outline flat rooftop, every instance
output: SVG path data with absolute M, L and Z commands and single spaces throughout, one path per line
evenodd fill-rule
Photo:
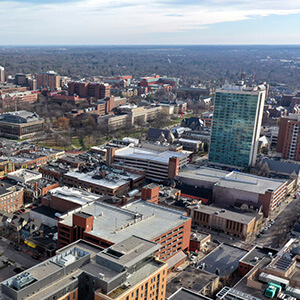
M 182 159 L 188 156 L 188 154 L 172 151 L 167 150 L 162 152 L 151 150 L 144 148 L 130 147 L 126 147 L 121 149 L 117 149 L 115 153 L 115 157 L 125 158 L 129 158 L 141 160 L 145 160 L 164 164 L 168 164 L 169 162 L 169 158 L 172 157 L 177 157 L 180 159 Z
M 183 177 L 198 180 L 200 183 L 201 181 L 214 183 L 218 186 L 240 190 L 258 193 L 264 193 L 269 190 L 275 191 L 283 185 L 286 181 L 282 180 L 267 178 L 244 173 L 235 171 L 230 172 L 217 169 L 211 168 L 206 167 L 196 168 L 192 166 L 188 166 L 181 169 L 179 173 L 178 178 Z
M 281 187 L 287 181 L 262 177 L 243 173 L 234 171 L 231 171 L 226 177 L 219 180 L 217 184 L 219 187 L 233 188 L 237 190 L 241 190 L 246 191 L 258 193 L 262 194 L 269 190 L 275 191 Z
M 141 177 L 141 175 L 126 172 L 127 174 L 125 175 L 121 174 L 117 174 L 111 173 L 104 178 L 100 178 L 100 177 L 95 178 L 95 177 L 98 173 L 97 171 L 93 171 L 88 173 L 72 172 L 65 174 L 66 176 L 75 178 L 79 180 L 87 183 L 101 186 L 106 187 L 111 189 L 115 189 L 121 186 L 126 184 L 131 180 L 135 180 Z
M 187 166 L 184 166 L 180 171 L 178 176 L 176 177 L 182 177 L 199 180 L 200 181 L 204 181 L 214 183 L 218 182 L 221 178 L 225 178 L 229 173 L 228 171 L 224 171 L 222 170 L 205 167 L 198 168 L 191 165 Z
M 238 268 L 238 264 L 240 259 L 245 256 L 248 251 L 241 248 L 236 247 L 223 243 L 220 245 L 200 261 L 200 265 L 205 262 L 205 266 L 204 270 L 213 274 L 216 274 L 216 270 L 219 269 L 219 275 L 223 277 L 227 277 Z
M 200 293 L 203 288 L 218 278 L 218 276 L 196 268 L 196 267 L 190 265 L 181 272 L 169 282 L 168 281 L 166 292 L 167 297 L 171 296 L 174 293 L 178 290 L 183 287 L 188 289 L 193 292 L 198 293 Z M 185 298 L 180 298 L 183 299 Z
M 177 211 L 166 207 L 153 204 L 140 200 L 138 200 L 120 208 L 99 202 L 95 202 L 80 209 L 80 211 L 94 216 L 93 230 L 89 234 L 100 237 L 105 240 L 115 243 L 120 242 L 133 235 L 152 240 L 157 237 L 174 228 L 184 224 L 189 217 L 184 216 L 184 212 Z M 62 220 L 60 223 L 72 226 L 72 210 L 65 215 L 61 216 Z
M 113 245 L 102 252 L 98 254 L 98 257 L 103 258 L 102 259 L 111 261 L 117 264 L 128 268 L 139 260 L 143 257 L 145 257 L 153 253 L 160 248 L 160 245 L 145 239 L 136 236 L 132 236 L 120 243 Z
M 277 252 L 276 250 L 267 248 L 261 248 L 257 246 L 256 246 L 248 252 L 241 260 L 241 262 L 251 265 L 253 265 L 253 266 L 257 264 L 264 258 L 268 256 L 269 253 L 272 253 L 272 255 L 276 254 Z
M 185 288 L 180 288 L 180 289 L 170 296 L 167 300 L 201 300 L 210 300 L 212 299 L 208 297 L 194 292 Z
M 49 193 L 53 196 L 75 203 L 82 205 L 95 201 L 97 201 L 100 197 L 99 195 L 91 193 L 81 189 L 71 188 L 69 188 L 65 186 L 61 187 L 60 187 L 50 190 Z
M 38 172 L 26 169 L 21 169 L 7 174 L 7 178 L 15 180 L 19 182 L 28 182 L 28 181 L 37 179 L 42 178 L 42 174 Z
M 220 208 L 215 206 L 211 206 L 199 204 L 194 210 L 197 211 L 205 213 L 211 215 L 215 215 L 218 217 L 237 222 L 243 224 L 249 224 L 252 220 L 256 218 L 256 214 L 247 213 L 242 211 L 238 212 L 232 211 L 234 210 Z

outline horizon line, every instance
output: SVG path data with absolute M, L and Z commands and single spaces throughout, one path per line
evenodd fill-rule
M 140 47 L 165 46 L 176 46 L 180 47 L 197 46 L 230 46 L 242 46 L 240 47 L 247 46 L 247 47 L 254 46 L 271 46 L 269 47 L 278 46 L 300 46 L 300 42 L 299 44 L 13 44 L 1 45 L 0 48 L 11 47 L 75 47 L 73 46 L 80 47 L 122 47 L 126 46 L 135 47 Z

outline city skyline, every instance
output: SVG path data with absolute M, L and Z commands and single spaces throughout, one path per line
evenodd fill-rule
M 89 0 L 39 1 L 35 0 L 17 1 L 6 0 L 0 3 L 1 18 L 0 25 L 1 30 L 0 36 L 2 45 L 109 45 L 168 44 L 172 45 L 189 44 L 198 44 L 225 45 L 236 44 L 240 45 L 257 44 L 299 44 L 300 33 L 296 31 L 300 24 L 300 3 L 290 0 L 285 2 L 277 1 L 244 1 L 210 0 L 203 1 L 187 0 L 155 0 L 150 3 L 146 3 L 140 0 L 129 0 L 103 1 Z

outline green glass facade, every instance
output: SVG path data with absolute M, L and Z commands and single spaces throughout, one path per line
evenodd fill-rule
M 213 120 L 209 156 L 209 161 L 213 163 L 223 164 L 233 166 L 242 167 L 246 167 L 252 163 L 253 156 L 253 152 L 257 150 L 257 145 L 255 145 L 257 139 L 256 134 L 259 138 L 260 129 L 259 114 L 262 114 L 261 107 L 262 95 L 259 94 L 228 91 L 220 92 L 217 91 L 215 98 Z

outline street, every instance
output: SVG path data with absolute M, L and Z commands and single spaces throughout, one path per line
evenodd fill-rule
M 3 238 L 0 241 L 0 281 L 6 280 L 8 278 L 17 274 L 16 270 L 17 271 L 23 270 L 31 267 L 35 265 L 41 261 L 39 261 L 34 259 L 27 253 L 23 251 L 19 251 L 15 250 L 14 246 L 9 243 L 11 242 Z

